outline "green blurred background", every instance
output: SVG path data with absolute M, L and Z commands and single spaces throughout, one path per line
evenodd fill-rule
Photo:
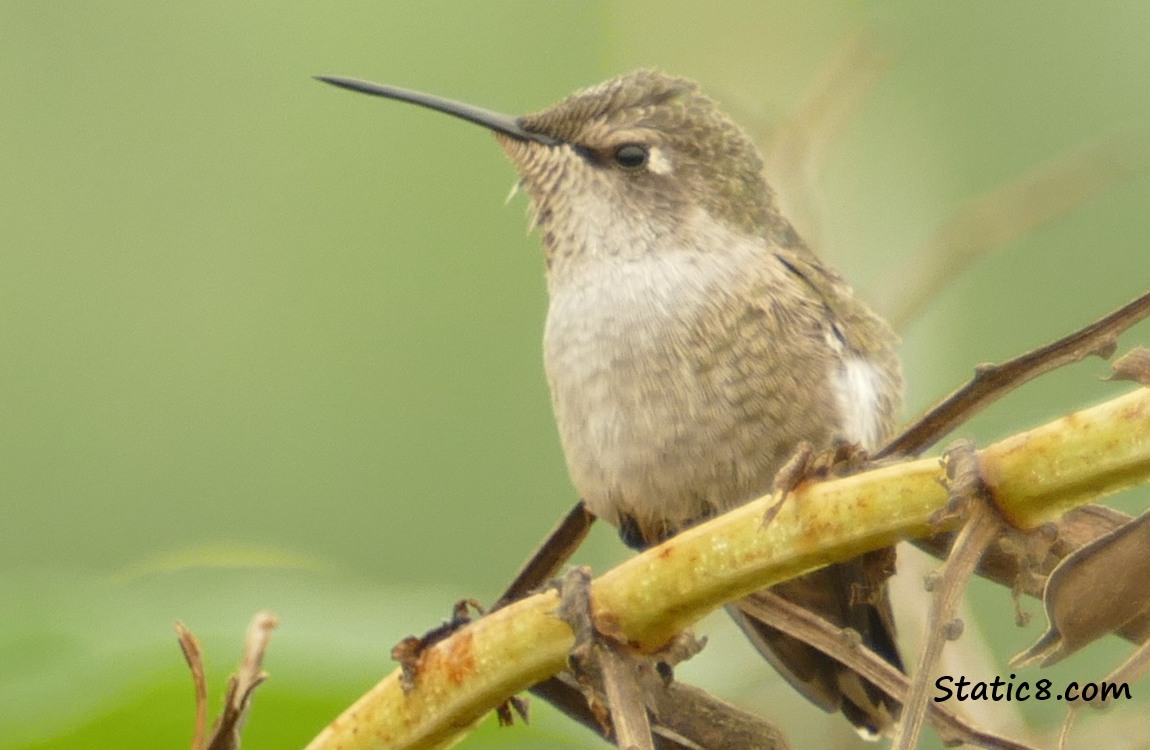
M 324 87 L 309 76 L 341 73 L 419 88 L 515 113 L 533 110 L 616 73 L 645 64 L 696 78 L 746 124 L 767 129 L 794 109 L 826 61 L 864 24 L 891 58 L 891 69 L 846 131 L 819 186 L 821 249 L 867 295 L 896 290 L 917 249 L 964 201 L 1120 127 L 1144 136 L 1150 105 L 1150 5 L 968 2 L 529 3 L 20 2 L 4 0 L 0 39 L 0 748 L 183 747 L 190 738 L 192 691 L 170 624 L 180 618 L 203 638 L 215 706 L 251 613 L 268 607 L 281 617 L 244 746 L 300 748 L 337 712 L 393 667 L 387 652 L 397 639 L 436 624 L 463 595 L 489 601 L 573 498 L 553 428 L 538 346 L 546 302 L 536 238 L 524 236 L 524 198 L 502 205 L 514 174 L 488 135 L 456 120 Z M 967 376 L 975 363 L 1006 358 L 1081 325 L 1147 289 L 1150 179 L 1141 174 L 962 273 L 904 333 L 909 416 Z M 854 746 L 854 734 L 794 697 L 718 617 L 702 624 L 713 644 L 681 672 L 735 701 L 782 719 L 799 745 Z M 963 431 L 985 442 L 1124 390 L 1096 380 L 1106 366 L 1097 360 L 1055 374 L 999 403 Z M 498 731 L 489 719 L 465 747 L 602 747 L 536 701 L 532 727 Z M 977 585 L 977 616 L 990 640 L 989 670 L 1007 674 L 1006 659 L 1041 631 L 1015 629 L 1008 593 Z M 1072 660 L 1055 678 L 1097 680 L 1128 648 L 1105 642 Z M 578 559 L 600 571 L 627 555 L 608 530 L 599 529 Z M 1060 706 L 1025 704 L 1027 719 L 1048 729 Z M 1123 344 L 1146 343 L 1150 328 L 1141 325 Z M 1018 721 L 994 706 L 992 726 Z M 1146 492 L 1122 499 L 1127 510 L 1144 504 Z

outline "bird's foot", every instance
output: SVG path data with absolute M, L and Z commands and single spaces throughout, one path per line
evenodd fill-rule
M 852 475 L 870 468 L 872 464 L 865 450 L 859 444 L 839 440 L 828 449 L 816 451 L 808 441 L 800 441 L 792 455 L 775 474 L 772 487 L 778 497 L 763 515 L 763 525 L 767 526 L 772 522 L 793 492 L 805 482 Z

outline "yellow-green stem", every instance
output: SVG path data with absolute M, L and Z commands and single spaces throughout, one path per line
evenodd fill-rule
M 621 634 L 641 648 L 653 649 L 725 602 L 823 565 L 932 531 L 928 519 L 947 502 L 937 458 L 896 464 L 844 479 L 799 487 L 766 529 L 760 521 L 773 498 L 762 498 L 684 533 L 610 570 L 592 584 L 593 607 L 600 626 Z M 564 668 L 574 638 L 568 626 L 555 617 L 558 595 L 546 591 L 499 610 L 428 649 L 421 662 L 415 689 L 404 695 L 397 672 L 386 677 L 312 741 L 306 750 L 366 750 L 432 748 L 452 745 L 503 699 Z M 1031 527 L 1054 518 L 1069 508 L 1150 480 L 1150 389 L 1142 389 L 993 444 L 980 453 L 980 472 L 1001 510 L 1017 527 Z

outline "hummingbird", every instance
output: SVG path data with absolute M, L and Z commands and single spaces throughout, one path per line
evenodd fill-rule
M 893 429 L 903 386 L 894 333 L 801 238 L 780 211 L 755 142 L 690 80 L 643 68 L 577 92 L 540 112 L 514 117 L 424 93 L 347 78 L 320 77 L 326 82 L 356 91 L 421 105 L 490 129 L 515 168 L 532 207 L 530 223 L 543 240 L 549 301 L 542 346 L 553 408 L 570 478 L 591 513 L 617 526 L 625 543 L 640 549 L 772 490 L 775 476 L 803 441 L 823 450 L 844 441 L 873 449 Z M 873 685 L 826 654 L 746 614 L 736 601 L 727 609 L 763 656 L 803 695 L 828 712 L 840 711 L 864 735 L 887 734 L 897 717 L 897 705 Z M 822 568 L 770 589 L 840 627 L 856 630 L 866 645 L 901 670 L 886 582 L 894 567 L 893 547 Z

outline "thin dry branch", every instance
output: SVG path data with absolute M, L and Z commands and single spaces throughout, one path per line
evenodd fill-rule
M 500 608 L 537 590 L 554 578 L 585 538 L 596 519 L 580 501 L 565 515 L 528 559 L 496 603 L 490 608 L 494 610 Z
M 202 650 L 197 639 L 182 623 L 175 623 L 180 645 L 192 673 L 195 690 L 195 712 L 192 750 L 237 750 L 240 746 L 241 733 L 248 714 L 255 689 L 266 680 L 267 674 L 261 669 L 271 633 L 278 623 L 275 616 L 265 611 L 254 615 L 246 632 L 243 652 L 239 666 L 228 682 L 223 713 L 217 720 L 210 733 L 206 730 L 207 702 L 207 683 L 202 661 Z
M 981 484 L 973 442 L 961 441 L 946 452 L 947 477 L 952 505 L 966 510 L 966 520 L 941 572 L 933 578 L 931 607 L 928 616 L 926 634 L 917 663 L 918 667 L 912 678 L 892 747 L 896 750 L 912 750 L 916 748 L 930 701 L 927 693 L 933 683 L 945 643 L 957 635 L 955 614 L 968 581 L 985 551 L 1002 532 L 1004 525 Z
M 575 632 L 575 645 L 567 658 L 587 694 L 587 701 L 596 713 L 604 731 L 613 734 L 615 743 L 623 750 L 655 750 L 642 684 L 642 672 L 633 661 L 633 655 L 626 653 L 626 647 L 607 634 L 600 632 L 593 623 L 590 592 L 591 574 L 589 567 L 573 568 L 558 585 L 562 599 L 557 613 Z
M 827 621 L 771 592 L 762 592 L 752 599 L 741 602 L 742 606 L 781 631 L 830 654 L 901 703 L 906 702 L 910 679 L 883 658 L 858 643 L 857 635 L 836 627 Z M 931 701 L 926 707 L 931 721 L 947 745 L 959 743 L 998 750 L 1035 750 L 1030 746 L 982 729 L 938 702 Z M 756 747 L 754 744 L 738 747 Z M 843 649 L 843 643 L 851 645 Z
M 183 623 L 176 621 L 175 626 L 178 637 L 178 641 L 192 675 L 194 691 L 194 713 L 193 736 L 190 750 L 203 750 L 207 743 L 207 683 L 202 656 L 202 648 L 197 638 Z
M 1115 349 L 1118 335 L 1150 315 L 1150 291 L 1092 324 L 1056 341 L 998 365 L 984 365 L 977 367 L 973 378 L 939 402 L 876 452 L 875 458 L 918 455 L 979 411 L 1025 383 L 1053 370 L 1095 355 L 1108 358 Z
M 1024 594 L 1041 600 L 1048 576 L 1065 558 L 1092 542 L 1113 532 L 1132 519 L 1129 515 L 1102 505 L 1087 505 L 1071 509 L 1054 523 L 1025 532 L 1011 530 L 1003 542 L 990 548 L 980 562 L 977 571 L 979 575 L 1013 589 L 1018 596 Z M 1150 615 L 1134 618 L 1114 632 L 1134 644 L 1145 642 L 1150 636 Z M 955 534 L 949 533 L 916 540 L 914 545 L 939 558 L 945 559 L 953 545 Z
M 657 750 L 743 750 L 748 747 L 763 750 L 789 750 L 790 746 L 781 730 L 762 718 L 725 702 L 696 687 L 675 681 L 646 697 L 655 701 L 657 718 L 652 728 Z M 563 672 L 532 687 L 531 692 L 557 707 L 569 717 L 602 736 L 601 729 L 587 708 L 586 698 L 570 673 Z
M 721 604 L 830 562 L 850 558 L 901 539 L 931 534 L 930 516 L 947 502 L 937 460 L 925 459 L 885 467 L 843 479 L 801 487 L 768 528 L 762 529 L 761 517 L 774 498 L 767 496 L 690 530 L 624 563 L 596 580 L 592 589 L 596 617 L 607 618 L 635 646 L 653 650 Z M 548 591 L 505 607 L 435 645 L 423 655 L 418 683 L 405 695 L 398 672 L 389 675 L 309 744 L 308 750 L 352 750 L 441 747 L 457 739 L 500 701 L 563 669 L 574 638 L 570 628 L 555 616 L 559 595 Z M 999 506 L 1015 525 L 1027 529 L 1052 519 L 1071 507 L 1150 479 L 1150 390 L 1142 389 L 992 445 L 980 454 L 980 473 Z

